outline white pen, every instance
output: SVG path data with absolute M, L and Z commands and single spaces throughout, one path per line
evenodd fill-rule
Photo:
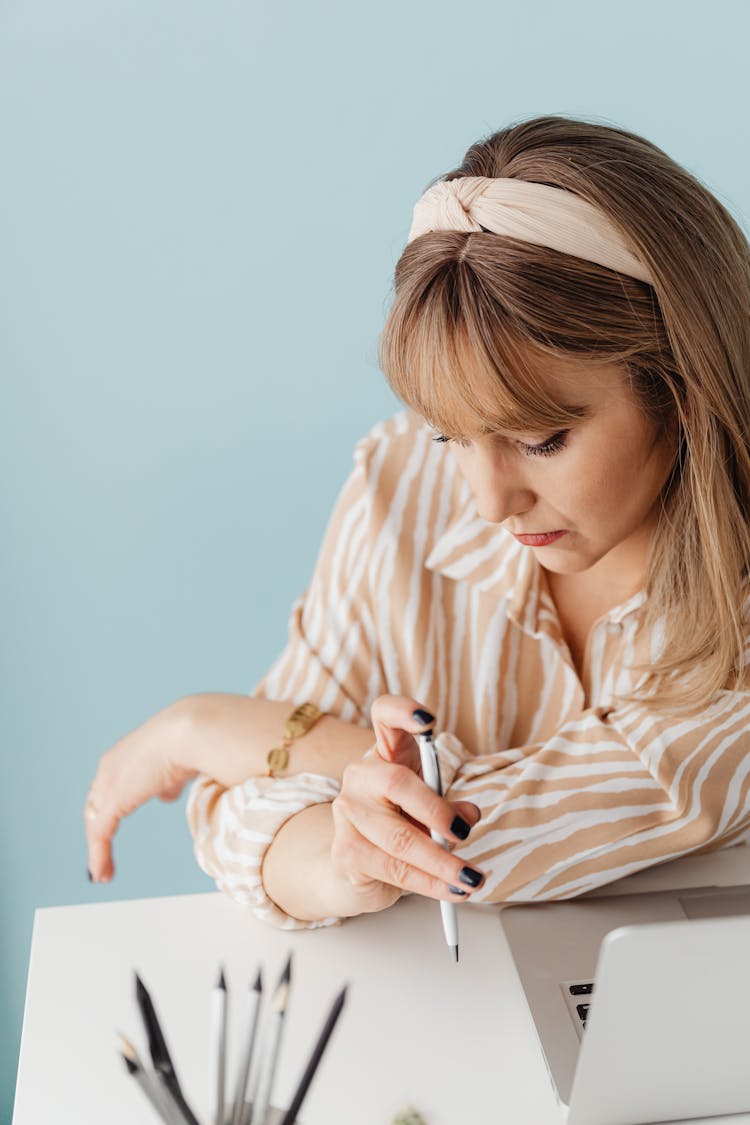
M 225 977 L 222 968 L 217 984 L 213 990 L 212 1003 L 211 1038 L 209 1060 L 210 1069 L 209 1084 L 211 1104 L 210 1115 L 212 1123 L 223 1125 L 225 1113 L 226 1036 L 227 1016 L 227 997 Z
M 272 1000 L 271 1025 L 266 1029 L 266 1037 L 263 1045 L 264 1049 L 256 1078 L 249 1125 L 265 1125 L 272 1094 L 274 1077 L 278 1060 L 281 1039 L 290 992 L 291 963 L 292 957 L 291 952 Z
M 432 729 L 415 734 L 419 745 L 423 779 L 430 789 L 442 797 L 443 796 L 438 757 L 435 749 Z M 456 906 L 452 902 L 444 900 L 439 900 L 444 931 L 447 944 L 454 952 L 455 961 L 458 962 L 458 926 Z M 436 831 L 431 829 L 430 834 L 433 841 L 447 849 L 447 841 Z
M 242 1125 L 245 1114 L 245 1101 L 258 1024 L 262 991 L 262 975 L 259 967 L 255 983 L 248 993 L 248 999 L 244 1050 L 238 1071 L 233 1114 L 230 1125 Z

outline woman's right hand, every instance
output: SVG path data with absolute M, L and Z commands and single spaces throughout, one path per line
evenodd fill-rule
M 452 844 L 460 845 L 480 817 L 480 808 L 470 801 L 449 801 L 432 791 L 422 778 L 417 732 L 433 725 L 420 720 L 419 715 L 431 717 L 420 702 L 410 697 L 387 694 L 379 696 L 370 707 L 377 751 L 371 758 L 346 766 L 340 792 L 332 803 L 333 837 L 330 849 L 330 865 L 334 878 L 335 912 L 343 915 L 377 911 L 387 908 L 406 892 L 414 892 L 438 899 L 457 902 L 468 897 L 486 877 L 431 839 L 431 828 Z
M 199 773 L 178 763 L 178 748 L 187 740 L 190 731 L 191 715 L 189 709 L 178 700 L 120 739 L 101 756 L 95 776 L 89 789 L 83 812 L 88 849 L 88 868 L 92 881 L 109 882 L 114 874 L 112 841 L 121 820 L 153 797 L 172 802 L 180 796 L 186 783 Z

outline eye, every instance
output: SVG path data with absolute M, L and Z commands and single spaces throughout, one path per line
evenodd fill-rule
M 528 445 L 524 443 L 518 443 L 527 455 L 536 456 L 550 456 L 562 449 L 566 443 L 569 430 L 562 430 L 539 445 Z M 435 442 L 445 443 L 452 442 L 461 447 L 468 447 L 471 442 L 455 438 L 451 438 L 443 434 L 439 434 L 432 438 Z
M 451 442 L 461 447 L 468 447 L 470 442 L 461 439 L 451 438 L 441 433 L 434 436 L 432 440 L 439 443 L 447 443 Z
M 519 443 L 524 451 L 528 454 L 534 456 L 549 456 L 559 451 L 565 446 L 570 430 L 563 430 L 554 435 L 539 445 L 527 445 L 523 443 Z

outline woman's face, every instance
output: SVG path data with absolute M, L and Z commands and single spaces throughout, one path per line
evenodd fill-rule
M 549 545 L 524 547 L 533 551 L 545 569 L 563 576 L 586 572 L 621 590 L 640 587 L 659 510 L 658 497 L 671 472 L 677 451 L 674 428 L 659 442 L 655 428 L 635 400 L 624 366 L 612 363 L 591 369 L 567 360 L 545 361 L 544 374 L 560 401 L 586 406 L 590 413 L 551 444 L 556 435 L 540 433 L 509 437 L 494 433 L 452 446 L 461 472 L 473 490 L 480 516 L 518 535 L 565 530 L 566 534 Z M 528 448 L 546 442 L 549 452 Z

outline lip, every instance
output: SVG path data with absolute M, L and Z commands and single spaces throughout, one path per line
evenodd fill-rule
M 561 530 L 550 533 L 521 535 L 513 533 L 515 538 L 524 545 L 533 546 L 544 546 L 552 543 L 558 540 L 567 533 L 566 530 Z

